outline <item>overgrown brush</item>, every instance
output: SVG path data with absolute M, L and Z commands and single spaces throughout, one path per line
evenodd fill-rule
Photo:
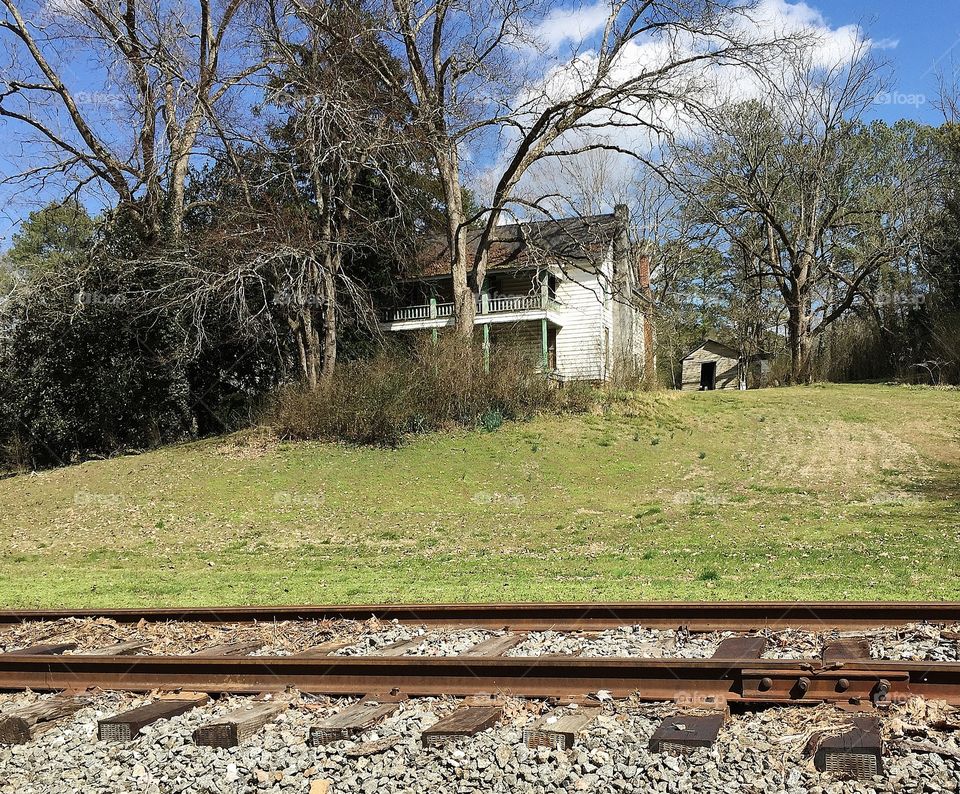
M 368 359 L 346 363 L 339 367 L 333 383 L 313 391 L 293 387 L 280 393 L 268 421 L 283 438 L 302 440 L 337 440 L 366 445 L 398 446 L 407 434 L 461 427 L 479 427 L 493 431 L 505 420 L 529 418 L 542 411 L 565 410 L 582 411 L 590 408 L 589 390 L 579 386 L 561 390 L 543 375 L 536 361 L 525 351 L 503 348 L 491 352 L 489 369 L 485 368 L 482 350 L 449 337 L 434 344 L 428 340 L 409 349 L 391 348 Z

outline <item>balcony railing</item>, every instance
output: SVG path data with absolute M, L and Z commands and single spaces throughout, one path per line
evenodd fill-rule
M 488 297 L 488 313 L 505 312 L 511 312 L 529 310 L 534 310 L 543 308 L 543 303 L 541 297 L 537 295 L 522 295 L 518 296 L 508 296 Z M 482 300 L 480 310 L 482 311 Z
M 548 300 L 546 306 L 540 294 L 524 294 L 526 295 L 496 296 L 485 296 L 477 300 L 477 311 L 479 315 L 539 310 L 557 307 L 556 301 Z M 435 302 L 431 303 L 393 308 L 386 311 L 384 316 L 386 322 L 417 320 L 442 319 L 454 316 L 454 306 L 453 302 Z
M 431 315 L 431 304 L 422 304 L 391 309 L 386 311 L 386 321 L 392 321 L 409 320 L 430 319 Z

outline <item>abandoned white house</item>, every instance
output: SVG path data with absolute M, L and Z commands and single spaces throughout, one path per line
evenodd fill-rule
M 682 359 L 682 367 L 681 390 L 745 389 L 749 386 L 761 386 L 765 384 L 769 368 L 769 358 L 764 352 L 744 357 L 737 349 L 711 337 L 707 337 L 704 341 Z
M 504 225 L 495 228 L 495 240 L 489 253 L 487 273 L 478 301 L 475 324 L 487 351 L 505 342 L 529 351 L 552 376 L 560 380 L 606 381 L 619 365 L 641 371 L 654 366 L 652 325 L 646 322 L 643 309 L 649 302 L 649 258 L 636 256 L 628 234 L 629 217 L 625 206 L 618 206 L 615 213 Z M 401 300 L 384 314 L 382 329 L 392 332 L 436 332 L 455 323 L 450 259 L 446 239 L 435 239 L 425 245 L 400 288 Z M 474 251 L 479 232 L 468 232 L 468 245 Z

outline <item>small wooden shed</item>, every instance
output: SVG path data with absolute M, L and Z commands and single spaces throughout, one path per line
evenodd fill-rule
M 713 338 L 709 337 L 682 359 L 682 375 L 681 390 L 740 389 L 740 356 L 737 350 Z

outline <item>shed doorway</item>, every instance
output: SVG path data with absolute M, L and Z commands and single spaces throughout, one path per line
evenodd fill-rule
M 700 390 L 715 390 L 716 384 L 716 362 L 701 362 L 700 379 Z

